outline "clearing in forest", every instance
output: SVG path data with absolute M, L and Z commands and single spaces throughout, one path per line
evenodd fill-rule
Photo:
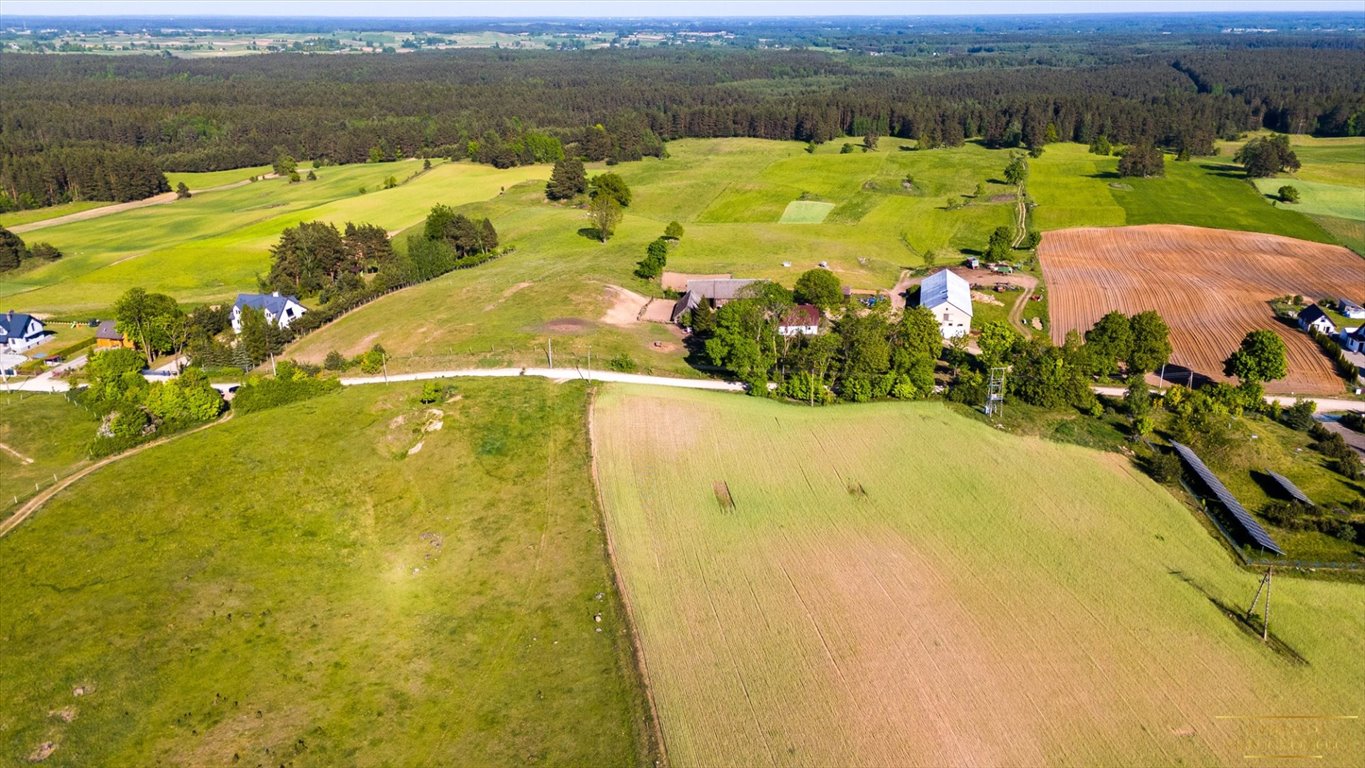
M 1250 330 L 1271 329 L 1283 339 L 1288 349 L 1289 376 L 1266 385 L 1268 391 L 1280 393 L 1338 393 L 1344 386 L 1327 359 L 1305 334 L 1276 320 L 1267 302 L 1274 297 L 1298 294 L 1314 300 L 1335 296 L 1353 286 L 1365 286 L 1365 261 L 1341 247 L 1264 234 L 1164 225 L 1104 229 L 1082 228 L 1046 233 L 1038 252 L 1050 293 L 1049 308 L 1053 341 L 1060 345 L 1069 331 L 1086 331 L 1106 312 L 1158 311 L 1171 328 L 1172 364 L 1192 370 L 1195 374 L 1222 380 L 1223 362 Z
M 785 224 L 798 224 L 821 223 L 836 206 L 832 203 L 826 202 L 797 200 L 788 203 L 779 221 Z
M 614 559 L 640 641 L 670 761 L 674 766 L 741 765 L 1076 765 L 1237 764 L 1246 755 L 1284 748 L 1305 731 L 1303 720 L 1247 721 L 1242 716 L 1361 713 L 1362 585 L 1281 578 L 1276 581 L 1271 629 L 1309 664 L 1277 654 L 1228 618 L 1218 605 L 1249 603 L 1258 575 L 1240 570 L 1184 506 L 1117 455 L 1004 434 L 933 403 L 810 409 L 753 398 L 611 386 L 599 394 L 592 414 L 592 443 Z M 1342 764 L 1365 752 L 1365 731 L 1357 720 L 1313 722 L 1324 764 Z

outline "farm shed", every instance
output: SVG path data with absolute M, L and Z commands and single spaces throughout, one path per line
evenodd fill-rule
M 1359 304 L 1346 298 L 1338 298 L 1338 307 L 1341 314 L 1347 318 L 1351 319 L 1360 320 L 1365 319 L 1365 308 Z
M 749 279 L 703 279 L 688 281 L 686 292 L 675 303 L 671 316 L 672 322 L 679 322 L 685 313 L 696 307 L 703 301 L 708 301 L 713 308 L 719 308 L 730 301 L 740 297 L 744 289 L 757 281 Z
M 134 345 L 123 334 L 117 331 L 115 320 L 105 320 L 100 323 L 97 329 L 95 340 L 95 350 L 118 349 L 130 349 Z
M 818 335 L 822 316 L 820 310 L 815 306 L 807 304 L 800 304 L 795 306 L 784 315 L 779 324 L 778 329 L 780 335 L 787 337 L 798 335 Z
M 246 307 L 263 312 L 267 322 L 280 328 L 288 328 L 292 322 L 307 312 L 306 308 L 301 305 L 295 296 L 282 295 L 277 291 L 270 294 L 239 294 L 231 312 L 231 324 L 235 333 L 241 333 L 241 314 Z
M 947 269 L 930 276 L 922 281 L 920 289 L 920 304 L 930 310 L 938 321 L 943 338 L 948 339 L 967 335 L 970 331 L 973 312 L 969 285 L 966 280 Z
M 1300 328 L 1306 332 L 1312 330 L 1327 335 L 1335 334 L 1337 330 L 1335 324 L 1322 308 L 1316 305 L 1310 305 L 1298 313 L 1297 319 Z

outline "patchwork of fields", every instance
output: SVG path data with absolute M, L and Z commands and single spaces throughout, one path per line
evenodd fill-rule
M 583 386 L 523 380 L 460 382 L 448 401 L 419 405 L 419 385 L 351 389 L 316 400 L 241 417 L 128 458 L 84 478 L 0 541 L 0 762 L 17 766 L 43 742 L 57 745 L 44 765 L 653 765 L 643 695 L 633 672 L 628 630 L 612 586 L 590 475 Z M 0 438 L 32 452 L 45 469 L 62 458 L 43 454 L 23 420 L 6 410 Z M 55 397 L 27 402 L 35 417 L 74 407 Z M 94 429 L 85 419 L 70 419 L 86 436 L 62 441 L 83 445 Z
M 755 399 L 610 387 L 597 398 L 592 421 L 593 446 L 614 557 L 638 633 L 670 760 L 677 765 L 1041 765 L 1238 764 L 1249 754 L 1277 754 L 1307 743 L 1328 764 L 1348 764 L 1365 751 L 1365 732 L 1356 721 L 1256 720 L 1265 716 L 1358 714 L 1365 703 L 1358 639 L 1365 631 L 1358 585 L 1290 579 L 1276 581 L 1273 630 L 1306 664 L 1270 651 L 1218 607 L 1248 603 L 1257 577 L 1236 567 L 1186 508 L 1115 455 L 1005 435 L 935 405 L 877 404 L 853 408 L 805 409 Z
M 1172 363 L 1211 378 L 1222 380 L 1222 364 L 1249 330 L 1270 329 L 1282 338 L 1288 349 L 1289 375 L 1266 385 L 1268 391 L 1286 393 L 1338 393 L 1344 383 L 1308 336 L 1277 321 L 1267 301 L 1273 298 L 1295 294 L 1316 299 L 1336 297 L 1341 290 L 1365 285 L 1365 261 L 1343 248 L 1265 235 L 1175 226 L 1147 226 L 1116 229 L 1082 228 L 1049 233 L 1038 250 L 1050 292 L 1051 333 L 1054 343 L 1061 344 L 1068 332 L 1088 330 L 1104 313 L 1115 310 L 1130 314 L 1155 309 L 1171 327 Z

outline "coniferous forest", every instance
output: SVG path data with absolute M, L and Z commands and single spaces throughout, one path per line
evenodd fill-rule
M 820 142 L 844 134 L 915 138 L 924 149 L 979 139 L 991 146 L 1035 146 L 1054 140 L 1142 142 L 1190 154 L 1211 154 L 1215 140 L 1258 129 L 1331 136 L 1365 134 L 1365 42 L 1357 35 L 1332 32 L 1245 36 L 1193 32 L 1160 40 L 1127 31 L 1019 35 L 953 31 L 912 35 L 854 28 L 834 40 L 814 40 L 840 50 L 755 49 L 746 37 L 729 46 L 602 49 L 582 51 L 452 50 L 348 57 L 286 52 L 236 58 L 3 54 L 5 108 L 0 133 L 0 206 L 26 208 L 79 199 L 132 200 L 168 190 L 160 171 L 206 171 L 270 163 L 283 154 L 331 163 L 352 163 L 421 155 L 473 160 L 501 167 L 559 159 L 567 152 L 591 160 L 623 161 L 664 153 L 664 141 L 685 137 L 738 136 Z

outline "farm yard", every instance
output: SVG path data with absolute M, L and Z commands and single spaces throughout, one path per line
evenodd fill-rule
M 1182 505 L 1115 455 L 1006 435 L 936 405 L 875 404 L 853 408 L 801 409 L 755 399 L 609 386 L 593 407 L 592 443 L 615 565 L 636 627 L 670 762 L 676 765 L 1040 765 L 1231 764 L 1311 739 L 1326 764 L 1349 764 L 1365 751 L 1365 733 L 1352 721 L 1299 722 L 1291 716 L 1359 712 L 1362 702 L 1360 585 L 1279 578 L 1271 627 L 1283 655 L 1228 618 L 1222 607 L 1247 605 L 1258 577 L 1240 569 Z
M 653 765 L 643 696 L 634 672 L 627 629 L 612 585 L 589 470 L 584 385 L 522 380 L 460 382 L 437 403 L 419 404 L 420 385 L 352 389 L 307 402 L 243 416 L 117 462 L 83 479 L 0 540 L 0 703 L 0 765 L 19 765 L 44 742 L 56 747 L 43 765 L 589 765 Z M 0 441 L 34 457 L 33 471 L 49 472 L 74 460 L 68 445 L 84 447 L 95 427 L 82 411 L 56 396 L 28 399 L 28 417 L 0 403 Z M 37 439 L 40 423 L 61 432 L 61 450 Z M 300 456 L 300 446 L 328 446 Z
M 1344 385 L 1314 343 L 1301 332 L 1276 320 L 1267 301 L 1275 297 L 1298 294 L 1313 298 L 1334 297 L 1345 287 L 1365 285 L 1365 261 L 1343 248 L 1268 235 L 1178 226 L 1144 226 L 1107 229 L 1081 228 L 1051 232 L 1044 237 L 1038 253 L 1050 294 L 1051 339 L 1059 345 L 1071 330 L 1083 332 L 1109 311 L 1132 313 L 1156 309 L 1171 327 L 1172 364 L 1221 381 L 1223 362 L 1249 330 L 1271 329 L 1283 339 L 1288 349 L 1289 376 L 1266 384 L 1268 391 L 1279 393 L 1338 393 Z

